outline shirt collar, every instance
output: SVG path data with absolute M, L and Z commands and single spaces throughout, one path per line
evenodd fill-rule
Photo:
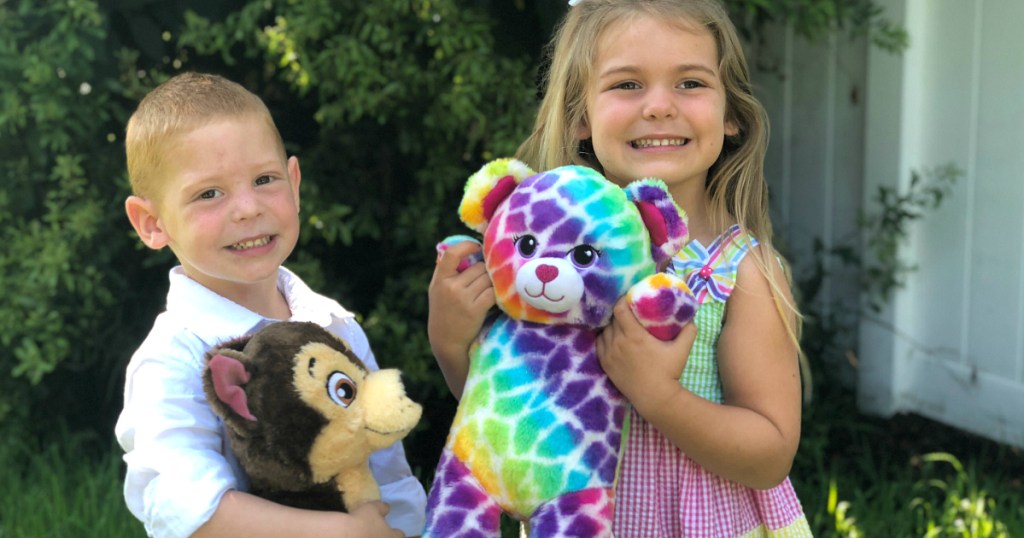
M 185 275 L 180 265 L 170 270 L 170 284 L 167 303 L 167 311 L 179 318 L 186 328 L 209 345 L 214 345 L 227 338 L 243 336 L 278 320 L 262 316 L 216 293 Z M 335 319 L 351 318 L 355 316 L 335 301 L 314 292 L 296 275 L 283 267 L 278 268 L 278 288 L 284 295 L 292 312 L 291 321 L 310 321 L 324 327 L 331 325 Z

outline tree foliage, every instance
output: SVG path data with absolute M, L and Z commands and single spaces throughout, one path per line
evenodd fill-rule
M 299 156 L 303 170 L 303 230 L 298 249 L 287 263 L 314 287 L 359 313 L 381 363 L 405 370 L 411 394 L 427 407 L 424 425 L 409 443 L 440 444 L 454 404 L 437 373 L 425 337 L 426 289 L 433 266 L 435 240 L 462 229 L 454 213 L 465 178 L 484 161 L 512 153 L 529 128 L 536 105 L 536 70 L 545 41 L 565 5 L 547 0 L 265 0 L 209 2 L 198 0 L 0 0 L 0 145 L 0 233 L 5 246 L 0 252 L 0 283 L 6 296 L 0 307 L 0 425 L 40 434 L 55 407 L 79 425 L 108 431 L 120 405 L 124 365 L 162 306 L 171 254 L 144 251 L 130 232 L 121 207 L 128 190 L 124 167 L 123 132 L 128 116 L 144 93 L 178 71 L 193 70 L 220 72 L 262 95 L 277 120 L 289 152 Z M 728 0 L 741 29 L 751 37 L 773 22 L 791 20 L 804 36 L 845 28 L 887 28 L 872 0 Z M 433 468 L 429 449 L 426 459 L 413 464 Z

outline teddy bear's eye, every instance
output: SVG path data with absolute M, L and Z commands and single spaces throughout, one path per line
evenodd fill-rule
M 599 256 L 599 251 L 592 246 L 584 244 L 574 247 L 569 253 L 570 258 L 575 265 L 579 267 L 587 267 L 595 263 Z
M 349 407 L 355 399 L 356 395 L 356 384 L 350 377 L 341 372 L 334 372 L 328 377 L 327 387 L 327 391 L 330 398 L 338 405 L 344 408 Z
M 518 253 L 524 257 L 528 258 L 534 255 L 538 247 L 538 243 L 535 237 L 531 235 L 526 235 L 515 238 L 515 243 Z

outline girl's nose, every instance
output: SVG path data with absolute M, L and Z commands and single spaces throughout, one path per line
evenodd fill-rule
M 671 91 L 669 90 L 655 87 L 650 89 L 645 100 L 643 114 L 646 119 L 655 119 L 672 118 L 677 114 L 676 105 Z

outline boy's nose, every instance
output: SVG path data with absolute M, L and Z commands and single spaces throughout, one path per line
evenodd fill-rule
M 261 207 L 256 195 L 249 193 L 242 193 L 237 195 L 233 206 L 234 220 L 246 220 L 258 216 L 261 212 Z

